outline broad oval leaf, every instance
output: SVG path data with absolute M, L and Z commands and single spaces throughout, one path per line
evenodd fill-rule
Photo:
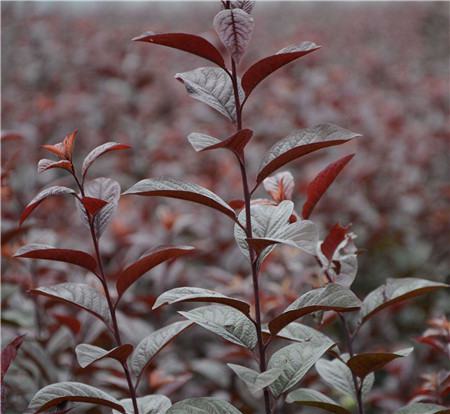
M 257 340 L 257 335 L 255 326 L 253 322 L 239 311 L 229 306 L 223 305 L 210 305 L 197 308 L 187 312 L 178 312 L 189 320 L 216 334 L 233 343 L 247 348 L 252 349 L 256 346 Z
M 160 351 L 177 336 L 193 324 L 191 321 L 178 321 L 153 332 L 142 340 L 136 347 L 131 357 L 130 364 L 132 370 L 135 376 L 139 378 L 142 372 L 145 368 Z
M 352 414 L 348 410 L 338 405 L 335 401 L 323 394 L 318 391 L 311 389 L 301 388 L 293 391 L 288 394 L 285 401 L 288 403 L 296 403 L 300 405 L 305 406 L 320 408 L 326 411 L 337 414 Z
M 335 345 L 333 341 L 328 339 L 323 342 L 307 343 L 295 343 L 282 348 L 273 354 L 269 361 L 268 366 L 269 369 L 277 368 L 282 370 L 281 375 L 274 381 L 270 387 L 271 392 L 276 398 L 296 385 L 329 348 Z
M 131 148 L 129 147 L 131 146 L 115 142 L 107 142 L 93 149 L 85 158 L 82 165 L 82 175 L 84 179 L 89 169 L 96 159 L 105 154 L 112 151 L 122 150 Z
M 117 209 L 121 191 L 120 184 L 116 181 L 112 179 L 103 177 L 99 177 L 86 183 L 85 188 L 85 195 L 107 202 L 107 204 L 95 215 L 93 224 L 96 235 L 100 237 L 106 229 L 114 214 Z M 85 225 L 89 226 L 88 216 L 86 214 L 83 208 L 80 208 L 81 216 Z M 81 203 L 77 202 L 79 208 Z
M 31 290 L 32 293 L 41 295 L 72 304 L 85 310 L 104 321 L 110 327 L 111 318 L 109 308 L 105 297 L 97 290 L 89 285 L 76 283 L 62 283 L 48 287 L 41 287 Z
M 96 274 L 97 263 L 94 257 L 85 252 L 77 250 L 56 248 L 47 245 L 34 243 L 22 247 L 18 249 L 14 256 L 16 257 L 49 260 L 63 262 L 73 264 L 84 268 Z
M 366 297 L 363 301 L 361 306 L 360 315 L 363 323 L 375 314 L 386 307 L 407 299 L 411 298 L 442 288 L 448 288 L 449 285 L 424 279 L 416 278 L 403 278 L 399 279 L 387 279 L 387 282 L 370 293 Z
M 86 384 L 75 382 L 61 382 L 49 385 L 43 388 L 36 393 L 29 404 L 28 409 L 35 413 L 43 412 L 64 402 L 82 402 L 105 406 L 115 409 L 121 413 L 125 413 L 125 409 L 118 400 L 101 390 Z
M 332 124 L 326 123 L 310 128 L 303 129 L 295 131 L 285 138 L 273 145 L 264 158 L 257 176 L 257 185 L 263 181 L 270 174 L 287 163 L 310 153 L 326 147 L 342 144 L 361 135 Z
M 337 358 L 331 361 L 322 359 L 318 361 L 315 366 L 316 370 L 324 381 L 339 391 L 355 399 L 356 392 L 351 369 L 343 362 Z M 362 380 L 362 396 L 364 400 L 374 384 L 374 374 L 372 372 Z M 361 379 L 357 379 L 359 384 L 359 387 L 361 383 Z
M 192 253 L 195 249 L 189 246 L 168 246 L 158 248 L 144 255 L 135 262 L 123 270 L 119 275 L 116 284 L 119 299 L 128 288 L 144 274 L 156 266 L 166 261 L 173 259 Z
M 228 74 L 223 69 L 211 67 L 202 67 L 191 71 L 176 74 L 175 78 L 183 83 L 189 95 L 195 99 L 206 104 L 234 122 L 236 121 L 236 112 L 234 92 L 232 82 Z M 243 91 L 239 88 L 239 96 L 243 99 Z
M 201 397 L 199 398 L 192 398 L 180 401 L 173 405 L 165 414 L 242 414 L 239 410 L 226 401 L 212 398 L 208 397 Z
M 77 193 L 75 191 L 67 187 L 61 186 L 53 186 L 43 190 L 34 197 L 31 201 L 25 208 L 21 215 L 20 220 L 20 226 L 32 212 L 36 208 L 47 198 L 52 196 L 67 195 L 69 194 L 74 195 Z
M 356 355 L 352 357 L 347 361 L 347 365 L 352 371 L 354 373 L 360 377 L 363 378 L 373 371 L 380 370 L 387 364 L 395 359 L 409 355 L 413 350 L 412 346 L 409 348 L 404 349 L 391 353 L 387 352 L 367 353 L 363 353 Z
M 308 184 L 306 192 L 307 192 L 307 198 L 303 206 L 302 213 L 302 217 L 305 219 L 309 218 L 315 206 L 330 186 L 334 181 L 338 175 L 354 156 L 356 154 L 352 154 L 342 158 L 335 162 L 329 165 L 324 169 Z
M 247 302 L 229 297 L 212 290 L 194 287 L 181 287 L 172 289 L 161 294 L 156 300 L 152 309 L 156 309 L 166 304 L 171 304 L 183 302 L 206 302 L 224 304 L 232 307 L 248 315 L 250 311 L 250 306 Z
M 88 213 L 89 215 L 94 216 L 104 207 L 109 203 L 101 199 L 92 197 L 82 197 L 81 202 Z
M 245 73 L 242 78 L 242 86 L 245 92 L 246 96 L 248 96 L 258 84 L 275 71 L 285 65 L 320 48 L 321 47 L 312 42 L 306 41 L 299 44 L 300 45 L 289 46 L 280 50 L 274 55 L 261 59 L 251 66 Z
M 139 414 L 165 414 L 172 405 L 170 399 L 163 395 L 154 394 L 141 397 L 137 398 L 137 403 L 139 411 Z M 133 403 L 131 399 L 124 399 L 119 401 L 126 410 L 127 413 L 134 414 L 134 410 Z M 113 414 L 117 414 L 117 411 L 113 410 Z
M 450 414 L 450 409 L 440 405 L 435 404 L 423 403 L 413 403 L 401 408 L 394 414 Z
M 266 371 L 261 373 L 254 370 L 240 365 L 230 363 L 226 365 L 228 365 L 244 383 L 248 386 L 249 390 L 253 393 L 257 393 L 271 384 L 282 374 L 282 370 L 279 368 L 270 369 Z
M 219 51 L 208 41 L 202 37 L 196 35 L 184 33 L 170 33 L 156 34 L 151 32 L 147 32 L 132 39 L 134 41 L 138 41 L 156 44 L 184 51 L 203 58 L 212 62 L 225 69 L 225 63 L 223 58 Z
M 321 310 L 332 310 L 338 312 L 344 312 L 355 311 L 361 306 L 361 302 L 351 290 L 340 285 L 331 283 L 325 287 L 311 290 L 302 295 L 284 310 L 282 314 L 273 319 L 269 324 L 269 329 L 272 334 L 277 334 L 280 330 L 291 322 L 307 314 Z
M 130 344 L 124 344 L 120 346 L 114 348 L 108 351 L 100 347 L 89 344 L 79 344 L 75 349 L 77 360 L 79 364 L 82 368 L 86 368 L 96 362 L 105 358 L 111 358 L 116 360 L 123 364 L 125 363 L 128 357 L 133 351 L 133 346 Z
M 145 179 L 138 182 L 125 192 L 124 195 L 133 194 L 144 196 L 160 196 L 185 200 L 204 205 L 216 209 L 236 221 L 236 217 L 233 209 L 223 200 L 218 196 L 209 190 L 196 184 L 187 183 L 173 179 L 164 179 Z
M 251 38 L 254 27 L 254 20 L 248 13 L 243 10 L 238 8 L 221 10 L 214 18 L 213 25 L 220 39 L 230 54 L 234 61 L 238 64 L 245 53 Z

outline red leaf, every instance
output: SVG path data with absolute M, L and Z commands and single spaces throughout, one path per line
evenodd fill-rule
M 82 202 L 84 206 L 87 211 L 91 216 L 95 216 L 104 206 L 108 204 L 108 202 L 101 199 L 90 197 L 82 197 Z
M 25 335 L 21 335 L 12 340 L 1 352 L 1 387 L 3 390 L 3 381 L 11 363 L 13 362 L 17 355 L 18 350 L 23 342 Z
M 47 198 L 51 196 L 71 194 L 76 194 L 75 191 L 69 188 L 61 186 L 53 186 L 46 189 L 42 190 L 39 194 L 35 196 L 31 202 L 27 205 L 22 213 L 20 220 L 20 226 L 26 219 L 39 204 Z
M 225 63 L 223 58 L 219 51 L 207 40 L 199 36 L 191 34 L 181 33 L 176 33 L 156 34 L 149 32 L 136 37 L 131 40 L 135 41 L 139 41 L 157 44 L 184 51 L 201 57 L 219 65 L 220 67 L 225 68 Z
M 230 200 L 228 204 L 235 210 L 239 210 L 245 207 L 245 201 L 243 200 L 238 199 L 234 200 Z
M 343 227 L 338 224 L 335 224 L 326 237 L 321 246 L 321 249 L 326 258 L 330 261 L 332 259 L 333 255 L 340 243 L 344 240 L 347 233 L 348 227 Z
M 249 129 L 242 129 L 228 138 L 216 144 L 207 147 L 200 150 L 201 152 L 215 149 L 222 148 L 227 149 L 234 153 L 240 160 L 243 160 L 243 152 L 245 147 L 248 143 L 253 135 L 253 131 Z
M 131 147 L 129 145 L 112 142 L 108 142 L 93 149 L 85 158 L 82 167 L 82 174 L 83 178 L 84 178 L 88 170 L 94 161 L 102 155 L 111 151 L 114 151 L 128 149 Z
M 76 130 L 66 136 L 62 142 L 52 145 L 43 145 L 42 147 L 52 153 L 56 155 L 60 158 L 64 160 L 70 161 L 72 160 L 72 156 L 75 139 L 78 131 Z
M 54 161 L 47 159 L 41 159 L 38 163 L 38 173 L 41 173 L 50 169 L 57 168 L 61 168 L 70 171 L 72 170 L 72 165 L 71 161 L 65 160 Z
M 303 207 L 302 214 L 303 218 L 306 219 L 310 216 L 315 206 L 320 199 L 337 176 L 352 158 L 356 154 L 352 154 L 342 158 L 335 162 L 329 165 L 316 176 L 307 188 L 307 199 Z
M 58 314 L 52 314 L 52 317 L 58 321 L 60 325 L 63 325 L 67 327 L 71 330 L 74 335 L 78 334 L 81 328 L 81 324 L 79 320 L 74 317 L 68 315 Z
M 31 244 L 22 247 L 15 253 L 15 257 L 39 259 L 59 261 L 77 265 L 86 269 L 96 274 L 97 262 L 92 256 L 85 252 L 77 250 L 55 248 L 51 246 L 40 244 Z
M 242 86 L 245 92 L 246 96 L 249 96 L 253 89 L 264 79 L 278 69 L 287 64 L 295 60 L 320 48 L 321 47 L 311 42 L 304 42 L 297 46 L 287 47 L 281 50 L 274 55 L 265 58 L 252 65 L 245 73 L 242 78 Z
M 168 260 L 173 259 L 192 253 L 194 248 L 189 246 L 173 247 L 161 247 L 143 256 L 134 263 L 122 271 L 119 275 L 116 284 L 118 295 L 117 303 L 125 291 L 144 274 L 156 266 Z

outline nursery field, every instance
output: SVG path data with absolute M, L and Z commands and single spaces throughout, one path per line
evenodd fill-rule
M 443 414 L 450 410 L 450 299 L 450 123 L 450 10 L 448 2 L 281 2 L 237 0 L 230 2 L 2 2 L 1 148 L 2 260 L 2 413 L 14 414 L 39 412 L 163 414 L 286 414 L 328 412 L 344 414 Z M 154 33 L 190 33 L 199 37 L 159 36 Z M 252 72 L 253 63 L 272 55 Z

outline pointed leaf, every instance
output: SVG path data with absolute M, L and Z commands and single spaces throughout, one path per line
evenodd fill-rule
M 318 174 L 309 184 L 307 188 L 307 199 L 303 207 L 302 213 L 302 217 L 306 219 L 309 218 L 315 206 L 341 171 L 355 155 L 351 154 L 342 158 L 335 162 L 329 165 Z
M 276 368 L 268 370 L 262 373 L 256 371 L 252 369 L 239 365 L 229 363 L 228 365 L 236 374 L 249 388 L 252 393 L 257 393 L 271 384 L 281 375 L 282 371 L 280 368 Z
M 272 334 L 277 334 L 280 330 L 291 322 L 307 314 L 321 310 L 332 310 L 338 312 L 347 312 L 357 310 L 362 304 L 352 291 L 338 284 L 329 284 L 325 287 L 311 290 L 302 295 L 284 310 L 284 312 L 272 320 L 269 324 L 269 328 Z
M 238 8 L 250 14 L 253 9 L 255 4 L 255 0 L 231 0 L 230 3 L 230 7 L 233 8 Z
M 54 168 L 61 168 L 66 170 L 71 171 L 72 167 L 72 163 L 71 162 L 67 160 L 63 160 L 55 161 L 47 159 L 41 159 L 38 163 L 38 173 L 41 173 Z
M 360 134 L 355 133 L 332 124 L 322 124 L 314 127 L 295 131 L 285 138 L 276 143 L 268 152 L 265 156 L 260 167 L 257 178 L 257 184 L 261 183 L 264 179 L 274 171 L 287 163 L 310 153 L 326 147 L 342 144 L 350 140 L 360 136 Z
M 189 246 L 181 246 L 177 247 L 168 246 L 158 248 L 144 255 L 135 262 L 123 270 L 119 275 L 116 284 L 117 291 L 120 298 L 127 289 L 142 276 L 147 272 L 163 262 L 183 256 L 192 253 L 195 249 Z
M 305 406 L 320 408 L 326 411 L 337 414 L 352 414 L 348 410 L 338 405 L 335 401 L 323 394 L 318 391 L 311 389 L 302 388 L 293 391 L 288 394 L 285 401 L 288 403 L 296 403 Z
M 409 355 L 413 350 L 412 346 L 409 348 L 403 349 L 392 353 L 386 352 L 368 353 L 364 353 L 356 355 L 351 358 L 347 361 L 347 366 L 357 375 L 362 378 L 366 376 L 370 373 L 381 369 L 387 364 L 395 359 Z
M 76 283 L 62 283 L 48 287 L 41 287 L 31 290 L 31 293 L 37 294 L 49 297 L 56 300 L 60 300 L 64 302 L 72 304 L 85 310 L 91 313 L 102 320 L 110 326 L 110 313 L 108 305 L 104 296 L 97 290 L 89 285 Z
M 316 363 L 316 370 L 324 381 L 339 391 L 355 399 L 356 393 L 351 370 L 345 363 L 338 359 L 330 361 L 322 359 Z M 362 384 L 362 394 L 364 400 L 374 384 L 374 374 L 372 373 L 365 377 Z M 361 383 L 360 378 L 357 382 Z
M 245 53 L 251 38 L 254 27 L 254 19 L 242 9 L 235 8 L 220 11 L 214 18 L 213 25 L 220 39 L 230 54 L 234 61 L 238 64 Z
M 290 340 L 295 342 L 311 344 L 331 343 L 334 344 L 334 341 L 327 336 L 315 329 L 303 324 L 292 322 L 277 333 L 276 336 L 279 338 Z M 266 331 L 265 332 L 270 334 L 270 332 Z
M 450 414 L 450 409 L 440 405 L 425 403 L 413 403 L 409 405 L 402 408 L 398 410 L 395 414 Z
M 320 358 L 328 349 L 334 345 L 333 341 L 327 339 L 325 342 L 297 343 L 284 347 L 273 354 L 269 361 L 268 366 L 269 369 L 277 368 L 282 370 L 282 374 L 270 387 L 271 392 L 276 398 L 296 385 L 306 374 L 309 370 Z
M 289 46 L 280 50 L 274 55 L 259 60 L 248 69 L 243 76 L 242 81 L 242 86 L 245 92 L 246 96 L 248 96 L 258 84 L 275 71 L 285 65 L 320 48 L 321 47 L 312 42 L 305 41 L 296 46 Z
M 360 315 L 363 323 L 375 314 L 386 307 L 397 303 L 401 301 L 415 297 L 441 288 L 447 288 L 450 286 L 448 285 L 424 279 L 414 278 L 402 278 L 400 279 L 388 279 L 386 283 L 368 294 L 361 305 Z
M 189 95 L 195 99 L 206 104 L 234 122 L 236 119 L 236 111 L 234 93 L 232 82 L 228 74 L 223 69 L 210 67 L 202 67 L 191 71 L 176 74 L 175 78 L 183 83 Z M 239 95 L 243 98 L 243 92 L 240 88 Z
M 140 41 L 169 47 L 184 51 L 198 56 L 208 60 L 225 69 L 225 63 L 223 58 L 219 51 L 207 40 L 197 35 L 182 33 L 171 33 L 157 34 L 150 32 L 148 32 L 132 39 L 134 41 Z
M 170 399 L 163 395 L 153 394 L 155 395 L 149 395 L 142 397 L 137 398 L 137 402 L 139 411 L 139 414 L 165 414 L 172 405 Z M 131 399 L 124 399 L 119 401 L 129 414 L 134 412 L 133 403 Z M 113 409 L 113 414 L 118 414 L 118 412 Z
M 108 204 L 109 203 L 101 199 L 90 197 L 83 197 L 81 201 L 83 205 L 88 212 L 91 216 L 95 216 L 104 206 Z
M 94 227 L 97 237 L 100 237 L 106 229 L 114 214 L 117 208 L 120 197 L 121 189 L 119 183 L 112 179 L 103 177 L 99 177 L 85 184 L 85 195 L 108 203 L 102 208 L 94 218 Z M 83 208 L 80 208 L 81 215 L 83 221 L 88 227 L 89 225 L 88 218 Z M 80 207 L 79 202 L 78 203 L 78 207 Z
M 131 357 L 130 366 L 135 376 L 139 378 L 145 368 L 162 349 L 181 333 L 193 324 L 191 321 L 178 321 L 153 332 L 142 340 L 136 347 Z
M 173 405 L 165 414 L 243 414 L 234 407 L 229 403 L 225 401 L 212 398 L 208 397 L 202 397 L 198 398 L 192 398 L 180 401 Z
M 21 335 L 16 337 L 4 347 L 1 351 L 1 378 L 0 376 L 1 387 L 3 390 L 3 384 L 4 378 L 11 364 L 15 360 L 18 351 L 24 339 L 25 335 Z
M 279 203 L 284 200 L 291 200 L 294 188 L 294 179 L 292 175 L 289 171 L 286 171 L 275 174 L 274 176 L 268 177 L 263 180 L 263 184 L 264 188 L 270 195 L 275 202 Z
M 75 191 L 69 188 L 61 186 L 53 186 L 43 190 L 33 198 L 31 202 L 27 205 L 22 213 L 20 220 L 20 226 L 32 212 L 36 208 L 38 207 L 40 203 L 44 201 L 47 198 L 52 196 L 65 195 L 69 194 L 76 195 Z
M 47 245 L 34 243 L 24 246 L 18 249 L 14 256 L 14 257 L 38 259 L 57 261 L 73 264 L 84 268 L 96 274 L 97 263 L 95 259 L 89 254 L 85 252 L 77 250 L 56 248 Z
M 181 287 L 172 289 L 161 294 L 156 300 L 152 308 L 152 309 L 156 309 L 166 304 L 171 304 L 185 302 L 206 302 L 224 304 L 232 307 L 242 312 L 246 315 L 248 315 L 250 310 L 250 306 L 247 302 L 226 296 L 218 292 L 212 290 L 194 287 Z
M 335 224 L 328 234 L 324 241 L 322 243 L 320 247 L 322 252 L 329 261 L 331 261 L 335 252 L 337 248 L 345 239 L 348 229 L 347 227 L 343 227 L 338 224 Z
M 93 149 L 85 158 L 82 167 L 82 173 L 83 179 L 86 175 L 88 170 L 97 158 L 111 151 L 114 151 L 128 149 L 131 147 L 128 145 L 122 144 L 115 142 L 107 142 Z
M 229 306 L 223 305 L 210 305 L 197 308 L 188 312 L 178 312 L 191 321 L 235 344 L 252 349 L 256 346 L 257 338 L 256 329 L 252 321 L 245 316 L 239 311 Z
M 121 413 L 125 413 L 125 410 L 118 400 L 101 390 L 86 384 L 75 382 L 61 382 L 46 386 L 37 392 L 32 399 L 28 407 L 33 413 L 37 413 L 45 411 L 62 403 L 70 401 L 73 402 L 82 402 L 105 406 L 115 409 Z
M 196 152 L 200 152 L 208 149 L 209 147 L 222 143 L 222 141 L 216 138 L 206 134 L 195 132 L 189 134 L 187 138 L 189 142 Z
M 133 346 L 129 344 L 125 344 L 114 348 L 108 351 L 100 347 L 88 344 L 79 344 L 75 349 L 77 360 L 79 364 L 82 368 L 86 368 L 96 362 L 105 358 L 111 358 L 116 360 L 123 364 L 125 363 L 128 357 L 133 351 Z
M 173 179 L 146 179 L 138 182 L 124 193 L 125 195 L 130 194 L 134 194 L 144 196 L 160 196 L 186 200 L 208 206 L 221 212 L 235 220 L 236 218 L 234 211 L 228 204 L 215 194 L 209 190 L 198 185 L 184 182 Z

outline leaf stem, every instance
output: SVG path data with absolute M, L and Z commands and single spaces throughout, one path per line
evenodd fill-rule
M 260 371 L 263 372 L 266 370 L 266 362 L 264 341 L 262 336 L 261 311 L 259 287 L 259 279 L 257 261 L 257 256 L 252 247 L 248 244 L 250 258 L 255 308 L 255 323 L 257 334 L 259 357 L 259 363 Z M 247 238 L 252 238 L 251 203 L 251 195 L 249 190 L 245 159 L 244 153 L 240 160 L 238 156 L 242 181 L 246 216 L 246 226 L 245 230 Z M 236 112 L 236 121 L 237 131 L 242 130 L 242 108 L 240 102 L 236 65 L 233 59 L 231 59 L 232 71 L 232 80 Z M 271 414 L 271 404 L 269 390 L 265 387 L 263 391 L 264 395 L 265 410 L 266 414 Z
M 116 314 L 116 310 L 110 294 L 105 274 L 99 246 L 99 240 L 94 228 L 94 219 L 86 210 L 92 242 L 94 246 L 95 254 L 98 266 L 100 279 L 104 291 L 111 317 L 114 338 L 117 346 L 121 346 L 122 342 Z M 127 382 L 133 406 L 134 414 L 139 414 L 139 410 L 137 402 L 136 392 L 126 360 L 121 363 Z M 72 174 L 78 187 L 80 190 L 82 197 L 85 197 L 84 184 L 84 179 L 81 184 L 73 170 Z

